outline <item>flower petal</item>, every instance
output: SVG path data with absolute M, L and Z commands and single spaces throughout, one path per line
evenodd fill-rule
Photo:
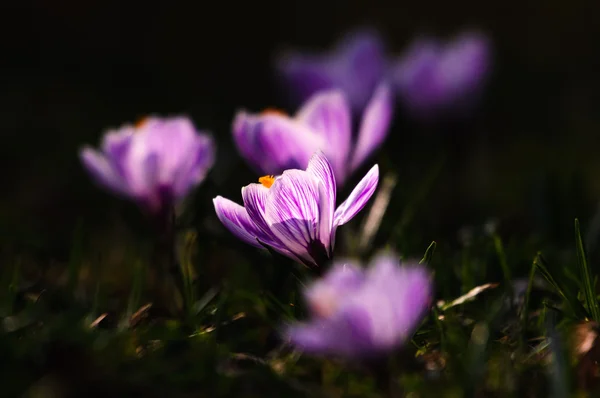
M 309 354 L 325 355 L 330 354 L 348 357 L 354 357 L 364 354 L 368 354 L 371 350 L 372 345 L 371 332 L 371 322 L 369 314 L 364 311 L 359 307 L 347 309 L 337 315 L 330 318 L 318 318 L 309 323 L 293 325 L 288 328 L 287 335 L 291 343 Z
M 478 90 L 489 70 L 490 46 L 486 37 L 476 32 L 465 32 L 453 40 L 444 50 L 439 61 L 439 67 L 440 81 L 442 82 L 447 101 L 455 100 L 465 94 L 471 94 Z
M 365 279 L 365 274 L 362 268 L 355 264 L 348 262 L 338 263 L 331 268 L 323 278 L 314 282 L 305 289 L 304 293 L 306 301 L 313 315 L 320 317 L 328 317 L 336 311 L 340 304 L 344 302 L 348 296 L 359 289 L 362 285 Z
M 343 65 L 342 71 L 338 72 L 337 78 L 340 82 L 337 87 L 343 89 L 352 105 L 352 108 L 356 110 L 362 110 L 365 106 L 376 87 L 384 76 L 387 66 L 385 43 L 375 29 L 363 28 L 350 33 L 338 45 L 338 63 Z
M 328 250 L 333 249 L 329 247 L 330 243 L 328 235 L 331 233 L 336 201 L 336 182 L 334 173 L 331 165 L 323 153 L 319 151 L 312 156 L 307 168 L 307 172 L 314 175 L 323 185 L 323 191 L 319 193 L 320 201 L 320 215 L 319 219 L 320 225 L 320 237 Z
M 299 110 L 296 116 L 296 120 L 310 127 L 318 134 L 323 135 L 326 146 L 319 148 L 327 153 L 328 158 L 331 162 L 338 180 L 341 184 L 345 178 L 347 171 L 347 163 L 351 147 L 351 113 L 347 100 L 341 91 L 337 90 L 331 90 L 316 94 Z
M 286 81 L 286 84 L 292 89 L 287 91 L 295 103 L 300 103 L 319 91 L 333 88 L 335 84 L 331 58 L 324 56 L 294 53 L 289 52 L 280 55 L 276 65 L 281 79 Z
M 323 186 L 313 175 L 301 170 L 287 170 L 274 183 L 266 199 L 265 214 L 265 220 L 273 234 L 281 241 L 284 246 L 299 257 L 311 262 L 314 262 L 309 252 L 310 244 L 320 240 L 320 230 L 319 226 L 320 216 L 319 189 L 324 190 Z
M 356 145 L 352 158 L 351 165 L 351 171 L 360 166 L 365 159 L 377 148 L 381 145 L 387 135 L 392 117 L 393 109 L 393 101 L 390 87 L 383 82 L 377 89 L 365 110 L 363 114 Z
M 338 226 L 345 224 L 355 216 L 366 204 L 374 192 L 377 186 L 379 177 L 379 172 L 378 165 L 374 165 L 370 170 L 354 189 L 349 196 L 336 210 L 334 216 L 334 229 Z
M 245 242 L 256 247 L 262 248 L 262 245 L 257 241 L 262 235 L 262 233 L 249 216 L 245 208 L 234 202 L 218 195 L 213 201 L 216 213 L 219 219 L 228 230 Z
M 127 188 L 123 180 L 109 161 L 107 157 L 89 147 L 85 147 L 80 152 L 80 158 L 84 166 L 97 182 L 107 188 L 119 194 L 128 194 Z
M 407 338 L 417 326 L 431 301 L 432 293 L 432 287 L 431 278 L 425 267 L 416 264 L 399 266 L 396 258 L 386 255 L 376 257 L 367 273 L 367 280 L 363 286 L 368 286 L 354 300 L 369 312 L 376 315 L 373 319 L 374 327 L 373 337 L 375 342 L 383 348 L 392 346 Z
M 208 171 L 212 166 L 214 162 L 215 152 L 214 143 L 211 137 L 201 132 L 189 146 L 187 153 L 182 157 L 181 162 L 177 171 L 173 178 L 173 191 L 177 197 L 182 197 L 195 185 L 200 183 L 205 177 Z
M 273 233 L 265 218 L 265 208 L 269 189 L 262 185 L 253 183 L 242 188 L 242 196 L 245 208 L 250 218 L 262 233 L 261 243 L 262 242 L 287 255 L 289 251 L 286 248 Z
M 316 134 L 309 128 L 286 116 L 270 114 L 258 115 L 251 115 L 245 112 L 239 112 L 234 121 L 233 128 L 234 138 L 239 151 L 259 172 L 266 174 L 279 174 L 287 169 L 293 168 L 304 169 L 314 151 L 323 146 L 324 139 Z

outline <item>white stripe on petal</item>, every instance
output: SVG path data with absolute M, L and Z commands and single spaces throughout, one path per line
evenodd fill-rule
M 265 220 L 272 232 L 287 248 L 298 256 L 309 260 L 308 247 L 311 241 L 319 240 L 319 223 L 320 219 L 319 198 L 319 182 L 312 174 L 299 170 L 287 170 L 272 186 L 266 200 Z
M 336 209 L 334 217 L 334 231 L 336 227 L 344 224 L 351 220 L 366 204 L 374 192 L 377 186 L 379 178 L 379 172 L 378 165 L 374 165 L 370 170 L 354 189 L 347 199 Z
M 306 171 L 317 177 L 323 186 L 323 191 L 320 195 L 320 237 L 326 248 L 329 250 L 331 230 L 333 225 L 334 214 L 336 201 L 336 183 L 332 167 L 328 160 L 322 152 L 319 151 L 312 156 Z

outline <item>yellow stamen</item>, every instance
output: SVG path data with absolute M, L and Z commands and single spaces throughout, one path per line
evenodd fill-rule
M 270 188 L 274 182 L 275 180 L 275 176 L 273 175 L 265 175 L 267 176 L 263 176 L 258 179 L 259 183 L 266 187 L 266 188 Z
M 266 108 L 268 109 L 264 109 L 261 113 L 261 115 L 270 115 L 287 116 L 287 114 L 286 112 L 276 108 Z

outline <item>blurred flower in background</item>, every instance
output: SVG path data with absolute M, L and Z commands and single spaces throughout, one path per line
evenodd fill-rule
M 269 246 L 278 252 L 310 267 L 320 267 L 331 258 L 335 242 L 337 228 L 351 220 L 366 204 L 376 189 L 379 178 L 379 170 L 377 165 L 373 166 L 344 202 L 336 208 L 336 188 L 335 179 L 331 165 L 322 152 L 318 152 L 310 159 L 306 171 L 294 169 L 284 171 L 281 176 L 268 176 L 260 179 L 261 184 L 251 184 L 242 188 L 243 206 L 217 195 L 213 200 L 218 218 L 233 234 L 247 243 L 257 247 Z
M 361 165 L 370 154 L 381 145 L 385 138 L 392 118 L 393 106 L 392 95 L 388 86 L 382 83 L 375 91 L 363 113 L 357 136 L 353 138 L 352 129 L 352 118 L 348 98 L 341 90 L 331 90 L 321 91 L 312 96 L 298 111 L 295 116 L 289 116 L 280 112 L 268 110 L 259 114 L 251 114 L 245 111 L 238 112 L 233 123 L 233 137 L 240 153 L 260 174 L 279 174 L 289 168 L 305 169 L 311 156 L 318 150 L 323 151 L 333 168 L 338 186 L 342 186 L 351 172 Z
M 346 357 L 361 357 L 379 354 L 397 347 L 410 337 L 423 318 L 432 299 L 432 284 L 430 276 L 425 267 L 416 264 L 400 265 L 398 258 L 386 253 L 375 258 L 369 268 L 365 270 L 359 266 L 350 262 L 340 262 L 335 264 L 323 278 L 314 282 L 306 288 L 304 293 L 312 318 L 308 323 L 300 323 L 289 325 L 285 333 L 292 344 L 310 354 L 335 355 Z
M 406 108 L 416 116 L 421 117 L 433 116 L 445 110 L 457 111 L 464 107 L 469 108 L 480 93 L 490 69 L 490 44 L 487 38 L 480 33 L 472 32 L 466 32 L 446 43 L 441 42 L 432 38 L 419 38 L 410 47 L 393 65 L 391 71 L 391 80 L 401 101 Z
M 351 105 L 355 110 L 360 111 L 365 107 L 377 86 L 381 83 L 386 73 L 386 58 L 384 42 L 375 29 L 365 28 L 349 33 L 342 39 L 328 52 L 318 53 L 305 53 L 297 51 L 289 51 L 282 54 L 277 58 L 276 68 L 281 79 L 291 96 L 294 103 L 300 104 L 319 91 L 336 88 L 341 90 L 346 94 Z
M 446 42 L 429 37 L 418 37 L 403 54 L 396 58 L 390 56 L 386 53 L 383 39 L 374 30 L 360 29 L 349 33 L 329 53 L 315 54 L 289 52 L 279 57 L 276 65 L 285 87 L 293 94 L 296 102 L 300 102 L 323 90 L 335 88 L 344 92 L 353 108 L 360 111 L 364 108 L 376 87 L 383 82 L 390 82 L 402 103 L 414 117 L 433 117 L 443 112 L 467 110 L 476 102 L 491 67 L 491 44 L 486 36 L 477 31 L 467 31 Z
M 80 151 L 80 157 L 83 164 L 92 177 L 101 185 L 118 195 L 132 199 L 145 209 L 153 213 L 157 213 L 183 199 L 194 186 L 202 182 L 214 162 L 215 150 L 213 140 L 206 134 L 197 132 L 190 119 L 183 117 L 164 118 L 149 117 L 134 125 L 125 125 L 116 130 L 110 130 L 105 134 L 99 151 L 87 146 Z

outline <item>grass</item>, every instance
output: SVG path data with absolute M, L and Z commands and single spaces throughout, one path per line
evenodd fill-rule
M 101 269 L 108 267 L 109 252 L 100 256 L 90 248 L 84 223 L 77 223 L 69 259 L 56 275 L 32 279 L 32 269 L 16 256 L 2 268 L 1 343 L 3 396 L 49 397 L 104 396 L 194 397 L 199 396 L 325 396 L 330 397 L 429 396 L 452 397 L 552 396 L 561 397 L 578 392 L 596 393 L 596 325 L 599 315 L 595 278 L 585 253 L 579 222 L 575 220 L 574 249 L 569 252 L 536 253 L 518 245 L 507 245 L 497 232 L 484 228 L 457 248 L 441 240 L 407 250 L 406 257 L 419 259 L 434 271 L 437 293 L 430 312 L 410 341 L 391 355 L 384 369 L 385 383 L 371 366 L 329 358 L 313 358 L 296 351 L 279 339 L 277 331 L 284 321 L 305 318 L 300 287 L 314 275 L 283 258 L 245 247 L 228 235 L 187 228 L 179 233 L 178 247 L 186 312 L 174 316 L 169 310 L 172 298 L 164 293 L 153 256 L 144 255 L 143 244 L 120 259 L 119 266 L 129 265 L 118 281 L 127 288 L 119 290 Z M 348 225 L 347 242 L 357 241 L 356 223 Z M 530 263 L 529 272 L 519 280 L 524 263 Z M 341 242 L 341 253 L 352 251 Z

